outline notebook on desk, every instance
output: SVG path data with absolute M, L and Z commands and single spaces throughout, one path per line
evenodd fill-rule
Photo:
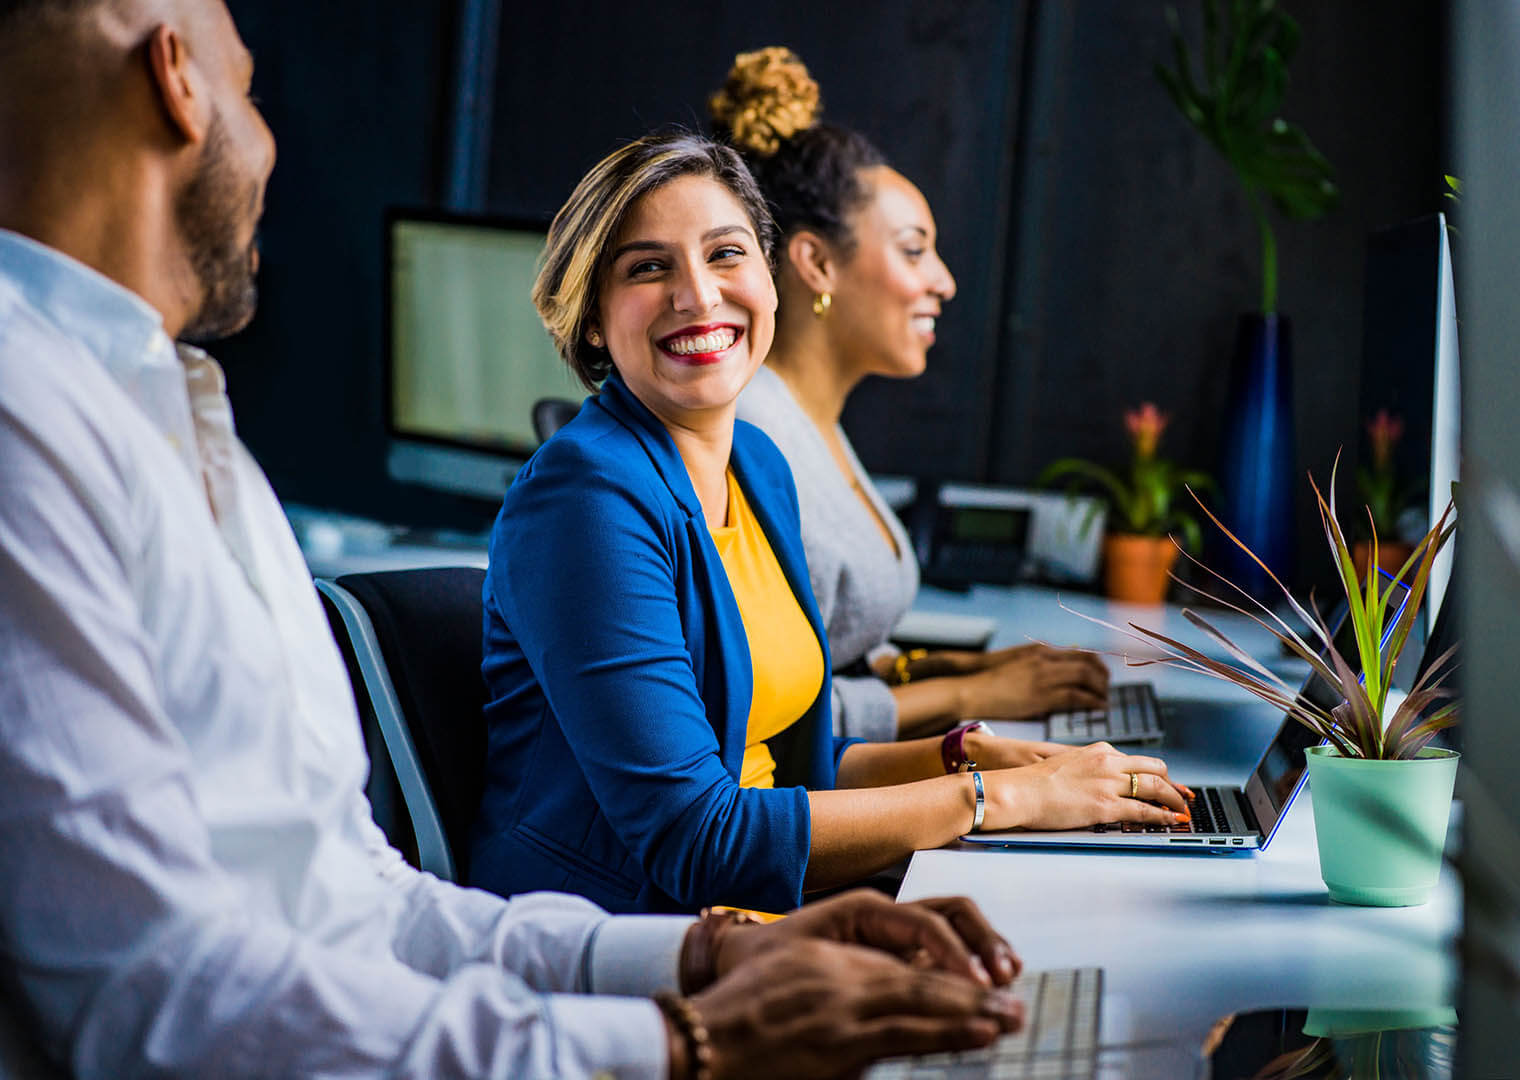
M 1043 846 L 1153 849 L 1224 852 L 1266 849 L 1306 777 L 1306 749 L 1321 741 L 1311 730 L 1286 713 L 1279 729 L 1243 785 L 1189 785 L 1197 796 L 1189 804 L 1192 822 L 1170 826 L 1123 823 L 1099 824 L 1086 829 L 1054 831 L 1016 830 L 970 834 L 962 838 L 964 842 L 999 847 Z M 1328 624 L 1337 650 L 1354 666 L 1359 660 L 1344 601 Z M 1298 693 L 1328 711 L 1342 700 L 1337 690 L 1311 671 Z M 1398 586 L 1392 613 L 1385 621 L 1384 644 L 1388 640 L 1408 598 L 1408 587 Z

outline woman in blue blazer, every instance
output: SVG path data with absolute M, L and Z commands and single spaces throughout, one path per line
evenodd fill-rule
M 960 728 L 943 739 L 869 745 L 831 735 L 827 644 L 803 560 L 795 490 L 784 458 L 759 430 L 734 420 L 735 399 L 764 358 L 774 332 L 776 295 L 770 274 L 772 224 L 752 178 L 733 149 L 682 133 L 638 140 L 594 166 L 554 221 L 533 299 L 565 358 L 597 395 L 523 467 L 508 492 L 492 536 L 484 602 L 488 743 L 487 782 L 470 854 L 472 883 L 506 894 L 546 888 L 578 892 L 615 911 L 692 910 L 715 902 L 781 911 L 798 905 L 805 890 L 840 885 L 978 827 L 1060 827 L 1123 819 L 1172 824 L 1184 806 L 1160 762 L 1100 746 L 1038 760 L 1026 744 Z M 744 786 L 754 703 L 774 696 L 777 668 L 753 643 L 765 640 L 808 661 L 781 665 L 782 688 L 796 704 L 783 729 L 765 741 L 774 787 Z M 730 573 L 713 539 L 743 513 L 787 596 L 761 595 Z M 753 618 L 759 603 L 795 618 L 796 634 L 771 639 Z

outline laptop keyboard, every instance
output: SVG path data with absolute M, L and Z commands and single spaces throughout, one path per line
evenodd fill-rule
M 981 1050 L 895 1059 L 880 1063 L 864 1075 L 870 1080 L 1092 1080 L 1097 1071 L 1099 1015 L 1102 986 L 1102 968 L 1086 968 L 1026 973 L 1014 981 L 1011 990 L 1026 1006 L 1024 1027 Z
M 1047 739 L 1056 742 L 1082 744 L 1098 741 L 1125 742 L 1157 742 L 1163 738 L 1159 704 L 1150 683 L 1112 684 L 1108 709 L 1099 708 L 1052 713 L 1047 716 Z
M 1129 822 L 1119 822 L 1094 825 L 1090 831 L 1098 833 L 1112 832 L 1166 834 L 1183 834 L 1213 836 L 1235 836 L 1235 830 L 1231 828 L 1224 804 L 1225 794 L 1218 788 L 1205 787 L 1195 789 L 1195 797 L 1186 801 L 1192 821 L 1169 826 Z M 1236 839 L 1235 844 L 1239 845 L 1244 842 Z

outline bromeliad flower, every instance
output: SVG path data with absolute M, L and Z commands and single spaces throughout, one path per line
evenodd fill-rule
M 1111 532 L 1162 537 L 1176 530 L 1181 532 L 1188 550 L 1197 550 L 1202 540 L 1199 524 L 1188 510 L 1176 504 L 1177 498 L 1187 485 L 1200 489 L 1212 487 L 1211 479 L 1202 472 L 1181 469 L 1172 462 L 1156 457 L 1159 441 L 1171 418 L 1150 401 L 1124 411 L 1124 422 L 1133 452 L 1127 476 L 1091 462 L 1072 458 L 1059 459 L 1046 467 L 1035 481 L 1041 487 L 1065 477 L 1070 491 L 1082 486 L 1100 489 L 1113 509 L 1109 519 Z
M 1390 540 L 1398 539 L 1397 523 L 1400 512 L 1415 501 L 1420 492 L 1420 487 L 1403 487 L 1398 486 L 1394 456 L 1396 447 L 1404 433 L 1405 424 L 1400 416 L 1380 408 L 1365 424 L 1370 450 L 1370 465 L 1359 466 L 1355 477 L 1359 495 L 1370 515 L 1370 525 L 1380 535 Z M 1369 523 L 1357 521 L 1357 531 L 1365 535 Z
M 1137 458 L 1147 460 L 1153 458 L 1159 443 L 1160 438 L 1170 420 L 1170 416 L 1160 411 L 1153 402 L 1144 402 L 1138 409 L 1127 410 L 1124 415 L 1124 421 Z
M 1374 469 L 1381 471 L 1391 469 L 1394 449 L 1404 433 L 1404 422 L 1398 415 L 1389 413 L 1386 409 L 1380 409 L 1375 416 L 1367 421 L 1366 427 L 1371 449 Z

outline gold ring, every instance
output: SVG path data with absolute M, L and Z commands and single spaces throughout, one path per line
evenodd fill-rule
M 1138 798 L 1138 775 L 1134 772 L 1129 773 L 1130 783 L 1130 798 Z

